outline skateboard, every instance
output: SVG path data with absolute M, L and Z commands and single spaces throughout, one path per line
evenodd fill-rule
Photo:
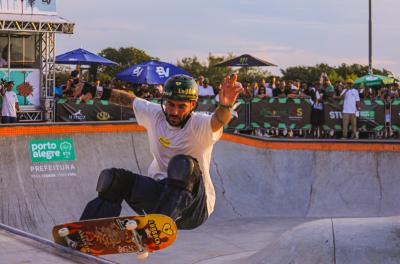
M 54 240 L 56 243 L 93 255 L 100 255 L 126 253 L 136 253 L 139 259 L 143 259 L 147 257 L 149 253 L 166 248 L 172 244 L 176 239 L 177 229 L 175 222 L 170 217 L 159 214 L 150 214 L 146 215 L 106 218 L 67 223 L 54 226 L 52 232 Z

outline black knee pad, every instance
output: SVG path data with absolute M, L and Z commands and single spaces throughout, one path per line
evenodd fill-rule
M 121 169 L 112 168 L 110 169 L 106 169 L 101 172 L 99 176 L 97 185 L 96 189 L 100 197 L 106 200 L 117 203 L 121 203 L 123 199 L 127 197 L 133 188 L 135 182 L 135 178 L 136 178 L 135 174 L 129 171 Z
M 185 155 L 177 155 L 172 158 L 169 163 L 167 171 L 168 175 L 167 182 L 170 185 L 184 189 L 189 190 L 187 191 L 192 192 L 194 186 L 199 180 L 201 176 L 201 171 L 197 160 L 191 156 Z

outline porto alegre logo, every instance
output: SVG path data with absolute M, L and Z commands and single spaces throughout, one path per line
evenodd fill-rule
M 75 155 L 73 141 L 72 139 L 52 139 L 50 140 L 30 140 L 29 142 L 31 161 L 34 162 L 45 162 L 62 161 L 75 160 Z

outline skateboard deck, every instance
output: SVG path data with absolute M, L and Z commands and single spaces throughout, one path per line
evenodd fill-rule
M 175 222 L 168 216 L 157 214 L 146 215 L 106 218 L 73 222 L 54 226 L 52 232 L 54 240 L 56 243 L 93 255 L 100 255 L 126 253 L 137 253 L 139 257 L 147 257 L 148 253 L 163 249 L 171 245 L 176 240 L 177 228 Z

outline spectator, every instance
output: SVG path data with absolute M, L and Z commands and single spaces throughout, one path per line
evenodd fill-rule
M 6 45 L 5 46 L 2 51 L 2 54 L 0 58 L 0 68 L 8 67 L 8 44 Z
M 311 118 L 312 132 L 314 136 L 315 137 L 320 138 L 324 123 L 323 99 L 323 94 L 320 90 L 321 86 L 317 86 L 310 89 L 310 93 L 311 99 L 310 97 L 309 101 L 312 107 L 311 114 Z
M 270 83 L 267 83 L 265 79 L 262 79 L 260 87 L 260 91 L 259 96 L 263 98 L 269 98 L 273 97 L 273 93 L 272 89 L 269 84 Z M 275 77 L 271 77 L 273 78 L 274 81 L 275 79 Z
M 347 139 L 349 121 L 351 123 L 352 129 L 352 133 L 351 138 L 358 139 L 356 113 L 361 109 L 360 98 L 357 89 L 353 86 L 351 82 L 348 82 L 346 89 L 343 90 L 340 96 L 344 101 L 342 114 L 343 122 L 343 135 L 342 139 Z
M 58 77 L 55 78 L 55 82 L 54 93 L 56 98 L 62 98 L 63 96 L 63 88 L 60 82 L 60 78 Z
M 328 73 L 323 72 L 321 75 L 320 80 L 321 85 L 322 85 L 321 89 L 320 89 L 323 94 L 328 98 L 333 98 L 335 90 L 334 86 L 331 83 L 327 74 Z
M 10 81 L 6 83 L 5 88 L 3 87 L 0 92 L 1 96 L 3 97 L 2 110 L 2 123 L 16 123 L 17 121 L 17 114 L 20 110 L 18 102 L 18 98 L 15 92 L 13 91 L 14 83 L 13 81 Z
M 163 85 L 161 84 L 156 84 L 155 86 L 154 84 L 153 94 L 153 98 L 161 98 L 163 91 Z
M 202 81 L 203 85 L 201 86 L 199 86 L 199 97 L 211 97 L 215 96 L 213 87 L 210 85 L 209 84 L 209 80 L 206 78 Z
M 286 82 L 282 80 L 280 82 L 279 80 L 278 86 L 274 89 L 273 90 L 273 96 L 276 97 L 286 97 L 288 93 L 286 89 Z
M 81 81 L 79 75 L 79 71 L 77 70 L 75 70 L 71 72 L 70 77 L 67 81 L 65 90 L 63 92 L 66 97 L 72 98 L 76 98 L 80 95 L 84 85 L 84 82 Z
M 95 85 L 96 89 L 96 94 L 95 98 L 98 99 L 100 99 L 102 97 L 103 91 L 104 89 L 102 85 L 101 87 L 101 83 L 99 79 L 96 79 Z
M 259 88 L 258 82 L 254 81 L 251 86 L 250 92 L 251 90 L 252 97 L 254 97 L 258 96 L 260 87 Z

